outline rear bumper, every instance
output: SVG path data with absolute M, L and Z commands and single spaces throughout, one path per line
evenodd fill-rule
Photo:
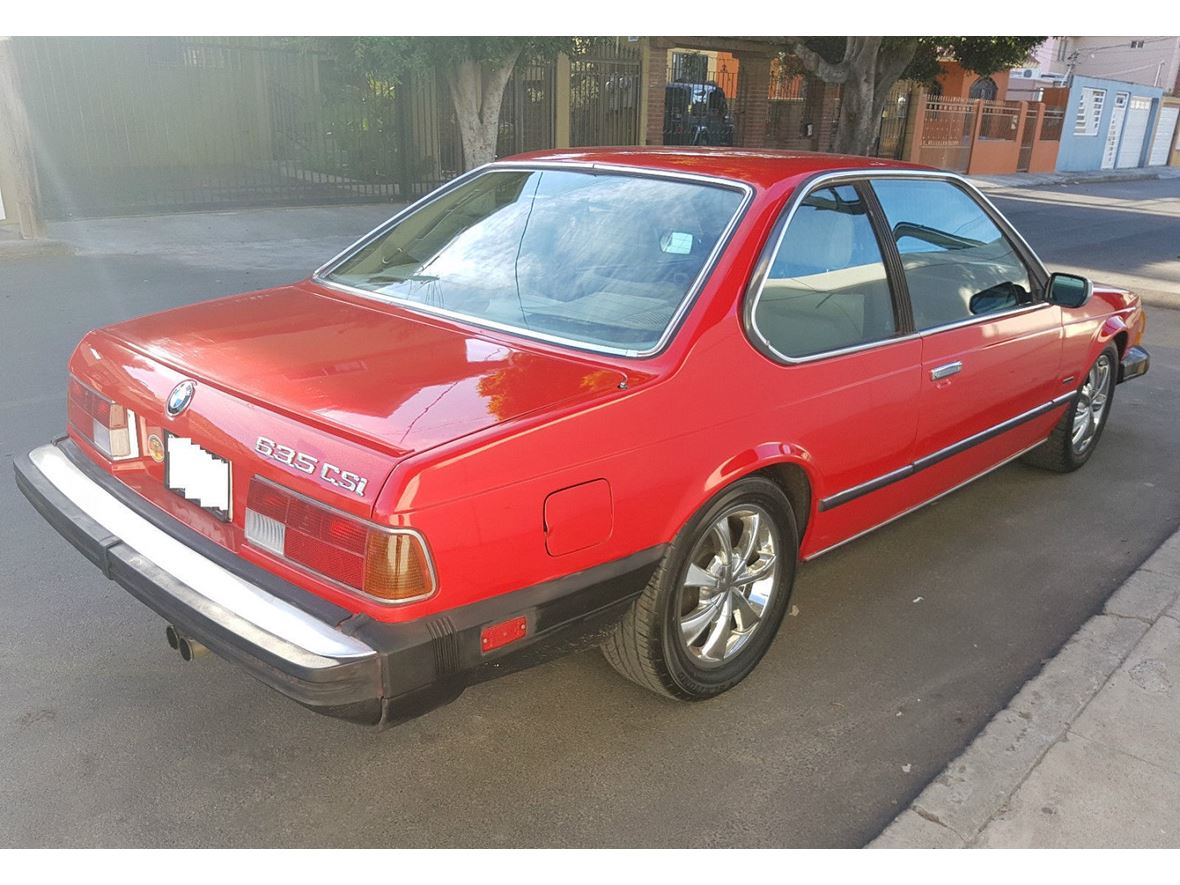
M 1139 346 L 1132 346 L 1126 352 L 1120 364 L 1118 379 L 1118 383 L 1146 374 L 1150 365 L 1150 355 L 1145 349 Z
M 530 665 L 578 645 L 612 624 L 645 585 L 663 552 L 659 547 L 581 573 L 415 621 L 389 625 L 342 609 L 232 554 L 158 510 L 90 462 L 72 442 L 42 446 L 14 461 L 18 487 L 48 522 L 111 579 L 184 633 L 295 701 L 323 713 L 370 724 L 390 724 L 408 719 L 456 697 L 467 684 Z M 478 642 L 482 626 L 522 614 L 529 620 L 529 637 L 498 653 L 483 655 Z

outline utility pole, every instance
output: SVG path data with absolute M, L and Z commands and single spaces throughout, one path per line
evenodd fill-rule
M 0 37 L 0 181 L 5 186 L 5 206 L 14 208 L 21 236 L 25 239 L 41 239 L 46 235 L 40 212 L 39 190 L 33 156 L 30 129 L 19 87 L 19 77 L 12 37 Z
M 1080 51 L 1076 49 L 1069 54 L 1067 59 L 1066 78 L 1066 84 L 1071 86 L 1074 70 L 1080 57 Z

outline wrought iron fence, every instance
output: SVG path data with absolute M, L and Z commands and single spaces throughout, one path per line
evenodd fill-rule
M 518 64 L 506 88 L 500 114 L 500 125 L 497 144 L 497 156 L 503 156 L 551 147 L 554 143 L 555 101 L 555 65 L 553 61 L 534 59 Z
M 981 105 L 981 116 L 979 138 L 1009 141 L 1015 141 L 1019 127 L 1020 115 L 1020 102 L 1004 102 L 984 101 Z
M 356 82 L 342 74 L 326 56 L 305 47 L 258 39 L 171 38 L 20 38 L 14 43 L 32 130 L 44 211 L 48 217 L 205 209 L 250 205 L 276 205 L 400 199 L 428 188 L 462 168 L 455 160 L 458 138 L 444 124 L 417 125 L 425 105 L 437 106 L 432 77 L 415 77 L 402 84 Z
M 1017 164 L 1017 171 L 1027 172 L 1030 168 L 1035 141 L 1039 107 L 1039 104 L 1030 104 L 1025 108 L 1024 121 L 1021 136 L 1021 141 Z
M 1052 107 L 1045 110 L 1040 136 L 1042 141 L 1060 141 L 1066 112 L 1061 108 Z
M 641 130 L 641 52 L 639 44 L 623 38 L 596 38 L 576 50 L 570 57 L 570 144 L 575 147 L 581 146 L 638 144 Z
M 955 171 L 966 172 L 970 161 L 974 115 L 974 102 L 951 99 L 929 99 L 926 103 L 924 120 L 919 147 L 919 161 L 924 164 Z
M 734 141 L 734 104 L 738 94 L 739 72 L 736 62 L 714 60 L 708 53 L 674 51 L 669 54 L 664 100 L 663 143 L 667 145 L 732 145 Z
M 906 136 L 910 111 L 910 99 L 915 85 L 908 81 L 899 81 L 893 85 L 882 107 L 882 114 L 877 134 L 872 151 L 874 156 L 893 159 L 901 159 L 904 154 Z

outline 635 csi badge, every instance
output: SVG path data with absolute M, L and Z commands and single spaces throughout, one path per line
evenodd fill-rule
M 316 475 L 322 480 L 344 491 L 351 492 L 363 497 L 367 479 L 357 474 L 288 447 L 268 438 L 259 436 L 255 445 L 255 451 L 266 457 L 310 475 Z

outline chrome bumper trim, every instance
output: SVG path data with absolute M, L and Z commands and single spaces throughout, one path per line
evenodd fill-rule
M 131 549 L 176 580 L 166 591 L 184 605 L 198 612 L 248 642 L 296 665 L 318 670 L 375 655 L 375 650 L 355 637 L 349 636 L 239 577 L 159 529 L 90 479 L 57 447 L 49 443 L 30 452 L 29 459 L 46 480 L 91 519 Z

